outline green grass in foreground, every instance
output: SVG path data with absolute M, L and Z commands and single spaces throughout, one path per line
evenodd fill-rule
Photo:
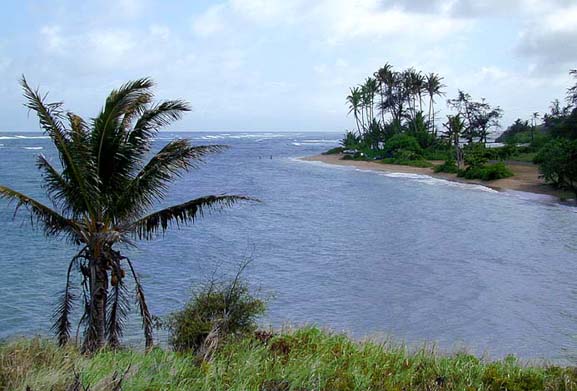
M 6 343 L 0 347 L 0 390 L 25 390 L 28 385 L 32 391 L 63 390 L 73 381 L 75 371 L 80 374 L 83 385 L 90 386 L 90 390 L 110 390 L 112 379 L 126 372 L 121 390 L 265 390 L 269 391 L 308 390 L 428 390 L 577 390 L 577 371 L 573 368 L 547 367 L 524 367 L 511 358 L 491 363 L 483 362 L 471 355 L 457 354 L 450 356 L 440 356 L 426 349 L 409 354 L 405 348 L 367 342 L 357 343 L 345 336 L 327 333 L 315 328 L 305 328 L 272 337 L 265 341 L 248 337 L 225 343 L 210 362 L 198 362 L 193 355 L 156 349 L 147 354 L 130 350 L 101 352 L 90 358 L 83 356 L 74 348 L 60 349 L 50 342 L 38 339 L 28 339 Z

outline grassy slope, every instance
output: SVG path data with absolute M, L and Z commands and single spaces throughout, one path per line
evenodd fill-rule
M 157 349 L 148 354 L 132 351 L 102 352 L 91 358 L 84 357 L 74 349 L 59 349 L 49 342 L 36 339 L 11 342 L 0 347 L 0 390 L 24 390 L 27 385 L 33 390 L 64 390 L 72 381 L 75 371 L 80 373 L 84 385 L 90 385 L 92 391 L 110 389 L 111 380 L 116 372 L 122 374 L 129 368 L 123 383 L 123 390 L 299 390 L 555 390 L 577 390 L 577 373 L 574 368 L 540 367 L 522 367 L 512 357 L 501 362 L 485 363 L 470 355 L 439 356 L 425 350 L 410 354 L 402 348 L 370 343 L 357 343 L 342 335 L 332 335 L 314 328 L 306 328 L 276 336 L 265 342 L 247 338 L 231 342 L 222 347 L 210 363 L 197 363 L 192 355 L 180 354 Z

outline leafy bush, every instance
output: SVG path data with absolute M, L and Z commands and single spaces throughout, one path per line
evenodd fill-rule
M 537 154 L 534 159 L 534 163 L 539 164 L 539 169 L 544 180 L 558 187 L 573 191 L 577 196 L 577 141 L 571 141 L 564 139 L 555 139 L 546 144 Z
M 470 167 L 483 167 L 488 160 L 488 151 L 483 144 L 479 143 L 475 143 L 467 145 L 463 148 L 464 156 L 464 160 L 466 165 Z
M 346 148 L 352 148 L 357 147 L 360 142 L 360 137 L 356 135 L 352 132 L 351 131 L 347 131 L 344 138 L 340 141 L 341 145 Z
M 485 181 L 489 181 L 499 179 L 510 177 L 514 175 L 505 165 L 503 162 L 497 162 L 499 163 L 483 166 L 471 166 L 464 170 L 459 171 L 458 174 L 459 177 L 463 177 L 467 179 L 480 179 Z
M 423 150 L 423 157 L 427 160 L 447 160 L 451 158 L 451 157 L 454 153 L 454 151 L 450 151 L 446 148 L 440 148 L 436 147 L 438 148 L 430 148 Z
M 505 160 L 509 159 L 513 156 L 517 155 L 519 153 L 519 149 L 516 144 L 506 144 L 505 146 L 498 148 L 494 148 L 494 153 L 496 157 L 500 160 Z
M 232 335 L 245 335 L 253 332 L 257 329 L 256 318 L 265 312 L 265 305 L 262 300 L 252 295 L 247 284 L 239 279 L 239 274 L 234 280 L 223 283 L 212 282 L 203 289 L 195 294 L 192 299 L 183 309 L 172 314 L 166 323 L 170 335 L 169 342 L 175 351 L 192 351 L 198 353 L 210 336 L 220 338 Z
M 435 166 L 434 171 L 436 173 L 458 173 L 458 167 L 457 167 L 455 159 L 447 159 L 444 163 L 439 165 Z
M 406 158 L 408 156 L 412 157 L 407 160 L 416 160 L 422 157 L 422 149 L 418 142 L 416 138 L 412 136 L 404 134 L 396 134 L 387 141 L 384 146 L 384 153 L 392 155 L 392 157 Z

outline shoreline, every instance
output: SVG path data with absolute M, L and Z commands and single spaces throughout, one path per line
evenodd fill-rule
M 453 182 L 484 186 L 491 189 L 501 192 L 523 192 L 549 196 L 554 198 L 559 202 L 567 197 L 567 193 L 554 188 L 546 183 L 540 178 L 537 166 L 531 164 L 507 162 L 507 167 L 514 173 L 513 177 L 505 178 L 491 181 L 471 180 L 457 177 L 456 174 L 444 173 L 435 173 L 433 169 L 428 167 L 424 168 L 391 164 L 385 164 L 373 161 L 345 160 L 341 160 L 343 154 L 325 155 L 321 155 L 323 154 L 299 158 L 300 160 L 314 162 L 320 162 L 331 165 L 348 166 L 362 169 L 394 173 L 403 173 L 424 175 Z M 441 164 L 442 162 L 433 162 L 435 164 Z

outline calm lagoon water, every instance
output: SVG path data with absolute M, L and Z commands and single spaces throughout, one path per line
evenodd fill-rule
M 205 194 L 222 193 L 248 194 L 264 201 L 258 205 L 245 205 L 210 216 L 195 224 L 128 250 L 144 282 L 151 310 L 161 317 L 182 306 L 192 289 L 218 269 L 220 273 L 231 273 L 246 256 L 253 259 L 247 275 L 252 284 L 273 297 L 263 324 L 276 326 L 312 323 L 359 337 L 392 335 L 395 339 L 413 344 L 435 340 L 443 350 L 461 347 L 496 358 L 512 352 L 524 358 L 571 360 L 577 355 L 577 210 L 536 196 L 520 193 L 498 193 L 479 186 L 460 185 L 426 177 L 372 172 L 299 161 L 296 157 L 316 154 L 336 145 L 340 134 L 320 133 L 162 133 L 155 143 L 158 148 L 174 137 L 187 137 L 200 144 L 223 143 L 232 148 L 209 159 L 204 167 L 188 174 L 173 187 L 166 205 Z M 24 213 L 12 221 L 12 208 L 0 201 L 0 338 L 48 333 L 53 302 L 63 287 L 66 264 L 75 251 L 30 229 Z M 34 158 L 39 152 L 56 158 L 48 140 L 40 134 L 0 133 L 0 183 L 44 199 Z M 133 322 L 127 333 L 131 341 L 139 341 L 138 322 Z

